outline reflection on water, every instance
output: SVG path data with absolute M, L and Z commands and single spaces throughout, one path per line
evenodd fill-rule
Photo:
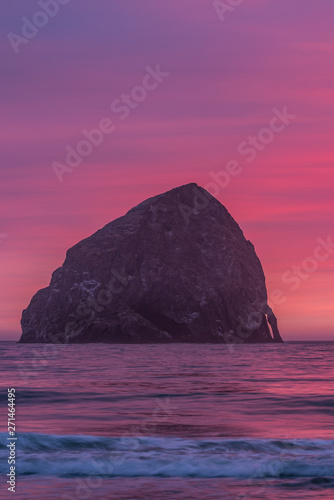
M 31 478 L 21 475 L 21 498 L 41 498 L 35 493 L 29 497 L 29 489 L 44 488 L 45 498 L 59 498 L 65 492 L 77 499 L 75 492 L 80 453 L 75 448 L 74 440 L 71 444 L 54 435 L 83 435 L 82 453 L 104 464 L 106 452 L 115 451 L 109 438 L 118 437 L 117 446 L 127 438 L 159 437 L 161 441 L 147 441 L 145 450 L 140 443 L 118 451 L 123 457 L 122 471 L 141 465 L 137 478 L 118 479 L 117 463 L 112 474 L 97 473 L 101 483 L 87 498 L 145 499 L 224 498 L 313 498 L 333 498 L 333 484 L 328 464 L 333 463 L 334 413 L 333 355 L 334 343 L 295 343 L 275 345 L 235 345 L 232 350 L 226 346 L 177 344 L 173 345 L 68 345 L 46 350 L 45 346 L 0 343 L 2 399 L 7 398 L 7 386 L 17 387 L 18 432 L 46 434 L 41 442 L 35 434 L 22 436 L 22 455 L 28 464 L 32 453 L 36 464 L 44 462 L 45 468 L 36 465 Z M 67 455 L 67 470 L 73 465 L 73 480 L 68 479 L 56 468 L 51 467 Z M 92 436 L 101 436 L 109 445 L 104 449 L 91 446 Z M 256 448 L 241 449 L 239 444 L 232 451 L 227 448 L 232 438 L 236 443 L 253 443 Z M 290 454 L 296 439 L 305 441 L 295 457 Z M 284 454 L 270 447 L 275 440 L 285 443 Z M 212 446 L 204 450 L 200 447 L 203 440 L 212 440 Z M 317 452 L 311 449 L 320 439 L 322 443 Z M 267 469 L 255 469 L 262 461 L 267 464 Z M 309 477 L 298 470 L 309 466 Z M 249 474 L 234 473 L 248 466 Z M 28 472 L 22 457 L 22 474 Z M 293 473 L 288 477 L 289 459 Z M 278 455 L 280 459 L 279 466 L 273 465 Z M 175 449 L 176 437 L 182 444 Z M 179 471 L 194 470 L 187 475 Z M 176 462 L 181 467 L 172 469 Z M 170 470 L 170 476 L 163 473 Z

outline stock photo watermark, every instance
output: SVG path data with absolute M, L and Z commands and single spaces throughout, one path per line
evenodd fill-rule
M 51 165 L 59 182 L 63 182 L 64 173 L 70 173 L 81 164 L 83 160 L 91 155 L 95 149 L 102 144 L 106 135 L 109 135 L 116 130 L 116 124 L 109 118 L 102 118 L 99 122 L 96 128 L 91 130 L 83 129 L 81 133 L 82 137 L 75 146 L 67 145 L 65 148 L 65 156 L 63 162 L 54 161 Z M 146 100 L 150 92 L 158 88 L 171 73 L 162 71 L 158 63 L 155 68 L 148 66 L 146 68 L 146 73 L 142 80 L 140 85 L 135 85 L 129 93 L 124 93 L 118 98 L 112 101 L 110 108 L 113 113 L 122 121 L 126 120 L 130 115 L 142 102 Z
M 76 486 L 74 494 L 75 496 L 67 494 L 62 495 L 61 500 L 86 500 L 96 497 L 93 491 L 102 486 L 104 476 L 109 478 L 112 474 L 117 475 L 117 468 L 121 467 L 127 460 L 124 452 L 120 451 L 110 451 L 102 463 L 92 458 L 89 462 L 92 472 L 84 479 L 76 479 Z M 156 431 L 157 426 L 167 422 L 173 414 L 179 407 L 171 402 L 169 396 L 162 398 L 156 398 L 155 403 L 155 407 L 150 417 L 144 420 L 139 424 L 131 427 L 131 433 L 121 435 L 118 440 L 127 439 L 128 442 L 126 452 L 136 452 L 140 446 L 140 438 L 144 438 Z
M 226 18 L 226 14 L 229 14 L 235 10 L 235 8 L 242 4 L 245 0 L 224 0 L 226 1 L 218 0 L 213 0 L 212 4 L 220 20 L 220 21 L 224 21 Z
M 244 140 L 239 143 L 237 150 L 240 156 L 246 156 L 245 160 L 249 163 L 254 162 L 259 153 L 263 152 L 273 141 L 276 136 L 284 131 L 291 122 L 296 119 L 297 115 L 293 114 L 288 111 L 287 106 L 284 106 L 281 112 L 277 107 L 272 110 L 273 115 L 270 120 L 267 127 L 261 128 L 256 135 L 250 135 Z M 243 170 L 240 160 L 232 160 L 227 162 L 225 169 L 217 172 L 210 171 L 209 175 L 214 182 L 207 183 L 204 187 L 208 191 L 215 197 L 219 195 L 221 189 L 225 189 L 230 183 L 232 178 L 238 176 Z
M 288 111 L 287 106 L 284 106 L 281 112 L 277 107 L 272 110 L 273 115 L 270 120 L 267 127 L 261 128 L 256 135 L 250 135 L 237 146 L 237 151 L 240 156 L 246 156 L 245 160 L 249 163 L 253 163 L 260 153 L 261 153 L 273 142 L 276 135 L 282 133 L 298 115 L 293 114 Z M 221 194 L 221 190 L 227 188 L 230 184 L 232 179 L 240 175 L 243 171 L 241 160 L 234 160 L 227 161 L 225 169 L 215 172 L 210 170 L 209 175 L 212 180 L 204 185 L 204 189 L 216 198 Z M 186 224 L 189 224 L 190 216 L 194 215 L 198 215 L 199 211 L 207 206 L 210 201 L 210 197 L 200 193 L 194 187 L 194 192 L 193 205 L 191 206 L 180 203 L 179 208 Z
M 71 330 L 73 332 L 78 331 L 78 333 L 73 333 L 70 335 L 70 339 L 74 338 L 80 331 L 77 327 L 77 323 L 76 319 L 79 318 L 84 321 L 87 325 L 94 321 L 96 314 L 101 312 L 112 303 L 114 297 L 123 291 L 128 285 L 131 280 L 129 277 L 125 277 L 115 270 L 111 270 L 112 277 L 106 286 L 100 288 L 101 285 L 93 280 L 89 280 L 89 273 L 84 273 L 84 283 L 89 283 L 93 286 L 84 302 L 80 302 L 76 309 L 75 313 L 73 313 L 68 317 L 73 318 L 73 322 L 69 322 L 64 332 Z M 99 290 L 98 291 L 95 297 L 95 290 Z M 68 335 L 66 338 L 67 342 L 69 341 Z
M 0 246 L 4 241 L 4 240 L 8 238 L 8 234 L 2 233 L 0 233 Z
M 71 0 L 39 0 L 37 3 L 40 8 L 29 18 L 25 16 L 21 18 L 22 25 L 20 34 L 13 32 L 8 32 L 7 37 L 15 53 L 18 54 L 22 45 L 27 45 L 29 41 L 35 38 L 41 29 L 48 25 L 50 19 L 56 17 L 59 12 L 62 5 L 68 4 Z
M 288 291 L 293 292 L 297 291 L 303 283 L 311 277 L 318 270 L 320 265 L 331 258 L 334 254 L 334 242 L 331 235 L 327 235 L 327 237 L 318 237 L 316 240 L 317 245 L 315 247 L 311 255 L 307 256 L 299 265 L 293 264 L 290 269 L 286 270 L 281 276 L 281 280 L 285 285 L 289 285 Z M 270 298 L 272 305 L 281 305 L 288 299 L 286 292 L 282 289 L 278 289 L 273 290 Z
M 8 388 L 8 435 L 7 439 L 8 457 L 7 461 L 9 468 L 9 470 L 6 476 L 7 477 L 8 491 L 15 493 L 16 491 L 16 444 L 17 440 L 16 433 L 16 392 L 15 388 Z
M 111 272 L 112 276 L 108 283 L 104 286 L 94 280 L 90 279 L 88 271 L 83 273 L 81 287 L 86 294 L 85 299 L 80 301 L 74 312 L 69 315 L 63 331 L 57 333 L 53 333 L 49 331 L 46 334 L 48 343 L 45 343 L 42 348 L 32 348 L 31 353 L 30 366 L 23 367 L 18 362 L 17 367 L 24 385 L 28 385 L 33 377 L 39 376 L 41 371 L 45 370 L 49 363 L 50 359 L 58 355 L 62 346 L 70 343 L 81 334 L 83 329 L 91 324 L 96 319 L 96 314 L 102 312 L 106 307 L 111 305 L 114 298 L 124 290 L 128 285 L 133 277 L 125 277 L 114 268 Z
M 292 291 L 296 291 L 301 285 L 307 279 L 319 269 L 320 263 L 328 260 L 334 254 L 334 242 L 329 234 L 326 238 L 318 237 L 317 240 L 318 245 L 315 248 L 311 256 L 306 257 L 301 263 L 300 265 L 294 265 L 282 275 L 282 282 L 289 285 L 289 289 Z
M 260 327 L 265 315 L 274 333 L 277 326 L 277 321 L 273 311 L 276 306 L 284 304 L 288 298 L 288 291 L 293 292 L 297 291 L 303 283 L 313 275 L 319 268 L 320 264 L 331 258 L 334 254 L 334 241 L 331 234 L 326 237 L 318 237 L 316 240 L 317 244 L 311 255 L 304 258 L 300 265 L 292 265 L 290 269 L 281 274 L 281 281 L 286 285 L 290 285 L 287 291 L 277 288 L 271 291 L 268 296 L 268 301 L 256 302 L 253 307 L 253 310 L 247 312 L 243 318 L 239 317 L 239 325 L 236 334 L 229 332 L 223 334 L 224 339 L 230 351 L 233 351 L 233 344 L 238 343 L 242 343 L 253 334 L 254 330 Z

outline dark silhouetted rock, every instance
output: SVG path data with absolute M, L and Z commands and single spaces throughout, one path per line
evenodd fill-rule
M 68 250 L 64 264 L 53 273 L 50 285 L 36 294 L 22 316 L 22 342 L 47 342 L 74 343 L 97 342 L 122 343 L 210 342 L 218 343 L 253 342 L 282 342 L 277 326 L 277 320 L 268 305 L 264 274 L 259 260 L 251 243 L 245 239 L 238 225 L 220 202 L 196 184 L 188 184 L 149 199 Z

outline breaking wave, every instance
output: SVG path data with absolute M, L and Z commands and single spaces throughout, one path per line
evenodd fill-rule
M 95 476 L 108 477 L 181 477 L 204 478 L 334 478 L 334 440 L 308 440 L 304 439 L 288 440 L 256 439 L 184 439 L 168 437 L 100 437 L 77 435 L 52 435 L 32 433 L 17 434 L 17 475 L 45 475 L 63 477 Z M 7 470 L 8 442 L 8 434 L 0 433 L 0 471 L 5 474 Z

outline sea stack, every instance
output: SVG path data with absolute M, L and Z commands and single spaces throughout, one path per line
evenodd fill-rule
M 22 334 L 20 342 L 47 343 L 86 343 L 95 342 L 118 343 L 166 343 L 177 342 L 200 343 L 257 343 L 282 342 L 275 316 L 267 303 L 267 294 L 263 269 L 251 242 L 246 240 L 241 229 L 223 205 L 203 188 L 191 183 L 146 200 L 68 250 L 63 265 L 54 272 L 49 286 L 37 292 L 22 315 Z

